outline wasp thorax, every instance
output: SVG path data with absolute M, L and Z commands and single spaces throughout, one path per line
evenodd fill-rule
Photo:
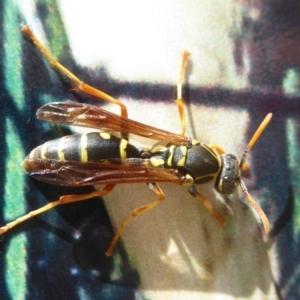
M 220 173 L 218 178 L 216 181 L 216 188 L 220 193 L 227 194 L 232 194 L 238 186 L 240 178 L 240 174 L 239 163 L 237 159 L 234 155 L 230 154 L 224 154 L 220 156 L 221 158 L 222 164 Z

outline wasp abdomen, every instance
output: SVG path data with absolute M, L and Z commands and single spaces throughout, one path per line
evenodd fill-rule
M 76 134 L 67 136 L 47 142 L 44 144 L 39 146 L 33 150 L 31 152 L 27 157 L 31 159 L 37 158 L 44 159 L 50 159 L 62 161 L 82 161 L 80 162 L 99 161 L 109 159 L 114 159 L 118 158 L 122 159 L 136 157 L 140 157 L 140 153 L 138 149 L 132 145 L 125 139 L 119 138 L 110 134 L 101 132 L 92 132 L 84 134 Z

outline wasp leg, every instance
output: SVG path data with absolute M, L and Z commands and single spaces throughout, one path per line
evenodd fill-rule
M 37 48 L 41 51 L 44 56 L 53 66 L 53 67 L 57 69 L 68 77 L 69 77 L 72 82 L 76 85 L 76 88 L 85 93 L 96 97 L 109 102 L 119 105 L 121 109 L 121 115 L 126 118 L 128 118 L 127 108 L 122 102 L 114 98 L 100 90 L 93 87 L 85 83 L 78 78 L 71 72 L 58 62 L 51 54 L 39 41 L 27 25 L 21 27 L 22 32 L 28 36 L 32 41 Z
M 177 105 L 179 112 L 181 123 L 182 131 L 183 132 L 179 134 L 183 136 L 185 135 L 186 127 L 186 121 L 184 107 L 184 101 L 182 95 L 182 85 L 184 74 L 186 67 L 187 61 L 190 54 L 186 51 L 183 52 L 179 73 L 177 81 L 177 98 L 175 101 Z
M 2 235 L 3 234 L 17 225 L 31 218 L 44 213 L 56 207 L 57 206 L 71 203 L 89 199 L 96 197 L 100 197 L 108 194 L 113 189 L 115 185 L 109 184 L 105 186 L 103 190 L 99 191 L 94 191 L 88 194 L 76 195 L 68 195 L 62 196 L 56 201 L 50 203 L 36 210 L 32 211 L 25 215 L 11 222 L 0 228 L 0 235 Z
M 190 187 L 189 186 L 189 191 L 191 195 L 195 197 L 196 199 L 201 200 L 206 209 L 208 210 L 212 217 L 218 221 L 221 225 L 224 225 L 225 221 L 224 220 L 214 209 L 211 204 L 207 199 L 206 197 L 205 197 L 197 191 L 196 187 L 194 185 Z
M 207 146 L 213 150 L 218 154 L 220 155 L 225 154 L 225 151 L 219 146 L 215 144 L 208 144 Z
M 107 256 L 111 256 L 117 242 L 126 226 L 131 222 L 133 218 L 146 212 L 150 210 L 163 201 L 165 197 L 162 191 L 159 186 L 155 183 L 148 183 L 148 185 L 151 189 L 158 197 L 158 199 L 150 203 L 149 204 L 133 210 L 129 218 L 126 219 L 119 227 L 115 234 L 115 235 L 110 244 L 109 247 L 105 253 Z

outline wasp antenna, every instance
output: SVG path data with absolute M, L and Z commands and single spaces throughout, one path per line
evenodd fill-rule
M 186 67 L 187 61 L 189 57 L 190 53 L 188 51 L 184 51 L 182 55 L 182 59 L 180 67 L 179 75 L 177 81 L 177 97 L 178 99 L 182 99 L 182 85 L 184 74 Z
M 269 113 L 264 119 L 252 137 L 246 148 L 243 153 L 242 157 L 240 161 L 240 168 L 242 168 L 244 164 L 248 153 L 255 144 L 269 123 L 272 117 L 272 113 Z
M 261 208 L 258 204 L 249 193 L 243 181 L 240 181 L 241 188 L 243 193 L 252 206 L 256 211 L 260 217 L 264 227 L 264 228 L 267 234 L 270 230 L 270 225 L 267 217 Z
M 183 79 L 188 59 L 190 54 L 188 51 L 184 51 L 182 55 L 182 59 L 181 61 L 179 73 L 177 81 L 177 98 L 175 102 L 176 102 L 179 111 L 181 122 L 182 132 L 180 135 L 184 136 L 185 135 L 186 127 L 186 123 L 184 109 L 184 105 L 182 95 L 182 87 Z

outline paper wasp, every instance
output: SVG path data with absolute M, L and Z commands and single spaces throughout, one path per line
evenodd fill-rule
M 37 118 L 45 121 L 99 129 L 102 132 L 92 132 L 84 134 L 75 134 L 47 142 L 31 151 L 22 164 L 25 171 L 31 176 L 39 180 L 52 184 L 75 187 L 89 185 L 105 184 L 105 188 L 82 195 L 67 195 L 11 222 L 0 228 L 1 235 L 19 223 L 52 209 L 57 206 L 106 195 L 118 184 L 146 183 L 158 198 L 149 204 L 134 210 L 128 219 L 123 222 L 118 229 L 106 253 L 109 257 L 112 253 L 114 248 L 123 230 L 133 218 L 150 210 L 164 200 L 164 194 L 157 183 L 166 182 L 187 186 L 190 194 L 202 202 L 209 212 L 220 224 L 224 223 L 223 218 L 217 214 L 208 200 L 196 190 L 195 185 L 214 181 L 216 190 L 223 194 L 232 194 L 239 185 L 242 192 L 260 216 L 266 232 L 269 232 L 269 223 L 265 214 L 248 192 L 241 178 L 243 171 L 249 168 L 245 161 L 247 154 L 259 138 L 271 119 L 272 115 L 268 114 L 251 139 L 239 162 L 234 155 L 225 153 L 219 146 L 212 144 L 206 145 L 185 136 L 185 119 L 182 95 L 182 84 L 185 67 L 189 54 L 184 51 L 177 84 L 177 104 L 181 118 L 182 134 L 175 134 L 128 119 L 126 106 L 119 101 L 99 90 L 94 88 L 83 82 L 58 62 L 42 45 L 27 26 L 22 26 L 22 32 L 27 35 L 50 63 L 68 77 L 75 85 L 75 89 L 96 97 L 119 105 L 121 109 L 121 116 L 109 112 L 100 108 L 87 104 L 70 102 L 52 103 L 46 104 L 37 111 Z M 128 142 L 127 135 L 130 133 L 160 141 L 151 149 L 144 149 L 140 150 Z M 122 138 L 109 134 L 112 132 L 121 133 Z

